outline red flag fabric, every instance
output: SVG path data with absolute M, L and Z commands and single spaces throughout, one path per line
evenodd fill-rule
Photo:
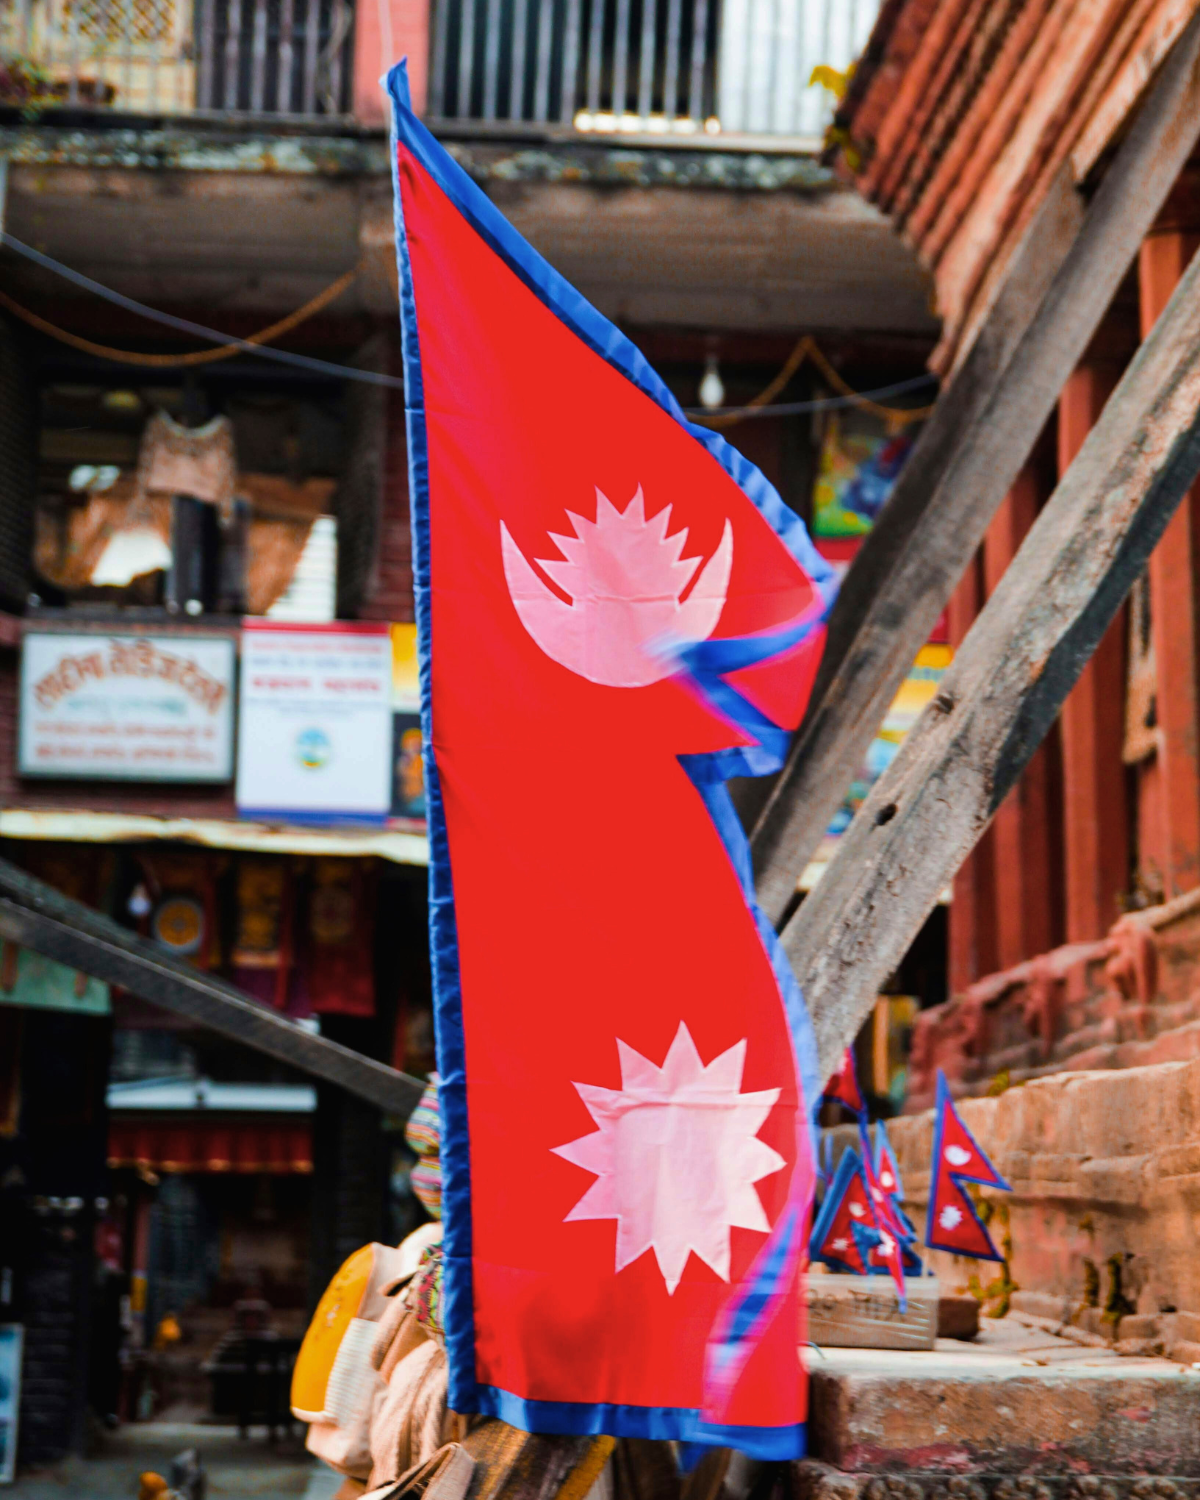
M 862 1119 L 866 1114 L 866 1108 L 857 1078 L 853 1049 L 848 1047 L 845 1052 L 838 1071 L 826 1083 L 823 1093 L 823 1098 L 841 1103 Z
M 944 1074 L 939 1069 L 931 1173 L 931 1190 L 925 1240 L 929 1248 L 949 1251 L 958 1255 L 999 1261 L 1003 1259 L 983 1224 L 963 1183 L 973 1182 L 1005 1191 L 1011 1191 L 972 1136 L 955 1108 Z
M 398 237 L 431 868 L 431 926 L 440 1089 L 450 1407 L 493 1414 L 521 1429 L 722 1442 L 770 1459 L 803 1452 L 804 1378 L 797 1352 L 802 1242 L 814 1180 L 808 1121 L 820 1088 L 807 1014 L 771 927 L 754 904 L 747 849 L 722 782 L 778 766 L 815 672 L 833 579 L 798 522 L 758 472 L 715 434 L 691 425 L 637 350 L 536 255 L 412 114 L 400 69 L 393 77 Z

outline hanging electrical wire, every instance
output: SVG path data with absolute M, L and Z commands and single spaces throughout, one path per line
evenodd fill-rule
M 398 377 L 270 347 L 270 342 L 294 329 L 339 298 L 360 274 L 361 266 L 352 268 L 291 314 L 246 338 L 238 338 L 152 308 L 107 287 L 0 230 L 0 242 L 22 257 L 115 305 L 161 325 L 216 344 L 217 348 L 178 354 L 151 354 L 105 346 L 60 328 L 0 290 L 0 305 L 40 332 L 68 346 L 114 363 L 161 369 L 201 367 L 243 353 L 273 360 L 330 377 L 402 390 L 405 382 Z M 928 373 L 863 393 L 852 390 L 811 336 L 805 334 L 797 342 L 780 371 L 761 392 L 745 405 L 717 410 L 687 409 L 686 416 L 720 430 L 752 417 L 777 417 L 861 407 L 895 425 L 904 425 L 926 419 L 933 407 L 901 408 L 879 405 L 881 400 L 930 385 L 936 378 Z M 807 357 L 839 395 L 799 402 L 773 404 Z

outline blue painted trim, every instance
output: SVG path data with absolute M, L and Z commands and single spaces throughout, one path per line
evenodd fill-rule
M 239 805 L 236 815 L 242 819 L 274 822 L 285 821 L 292 826 L 299 824 L 324 827 L 335 827 L 339 825 L 380 828 L 387 825 L 390 813 L 316 812 L 274 807 L 266 808 Z
M 479 1387 L 480 1410 L 524 1431 L 574 1435 L 607 1434 L 622 1437 L 680 1441 L 733 1447 L 762 1460 L 785 1460 L 803 1457 L 806 1451 L 806 1432 L 804 1424 L 775 1427 L 724 1426 L 706 1423 L 697 1409 L 647 1407 L 601 1403 L 564 1403 L 527 1400 L 496 1387 Z
M 473 1233 L 460 974 L 453 886 L 445 816 L 433 739 L 431 674 L 432 642 L 428 453 L 418 322 L 398 178 L 398 138 L 403 123 L 414 121 L 404 63 L 392 70 L 387 81 L 393 98 L 391 149 L 405 390 L 407 439 L 414 553 L 414 585 L 429 856 L 428 889 L 435 1033 L 438 1063 L 444 1234 L 444 1319 L 449 1368 L 448 1404 L 463 1414 L 480 1410 L 476 1377 L 472 1255 Z
M 744 723 L 750 718 L 758 745 L 687 758 L 684 768 L 705 802 L 732 861 L 778 983 L 793 1040 L 805 1100 L 815 1109 L 821 1083 L 811 1019 L 776 933 L 754 899 L 748 844 L 722 782 L 725 776 L 763 774 L 781 764 L 788 737 L 720 678 L 740 652 L 748 662 L 787 649 L 824 622 L 836 591 L 836 573 L 814 548 L 802 521 L 784 503 L 765 477 L 717 433 L 689 422 L 672 394 L 635 346 L 533 250 L 412 113 L 405 63 L 392 68 L 385 83 L 392 100 L 392 154 L 409 440 L 410 487 L 414 527 L 418 638 L 430 848 L 430 901 L 437 1047 L 441 1072 L 443 1193 L 446 1209 L 446 1325 L 450 1372 L 449 1405 L 460 1412 L 486 1410 L 476 1378 L 471 1268 L 470 1182 L 460 982 L 449 853 L 430 722 L 430 659 L 428 461 L 417 318 L 398 178 L 397 146 L 401 141 L 468 223 L 535 296 L 589 348 L 627 378 L 708 452 L 763 516 L 812 580 L 820 603 L 790 628 L 745 642 L 707 642 L 685 666 L 718 708 Z M 701 1424 L 698 1413 L 662 1411 L 654 1436 L 729 1443 L 728 1430 Z M 575 1411 L 574 1404 L 529 1403 L 503 1393 L 513 1426 L 545 1421 L 552 1410 Z M 606 1420 L 587 1413 L 641 1411 L 637 1408 L 580 1406 L 571 1421 L 593 1423 Z M 736 1445 L 749 1452 L 758 1429 L 739 1429 Z M 536 1430 L 615 1431 L 613 1427 L 590 1425 Z M 792 1445 L 780 1458 L 801 1452 Z
M 1008 1191 L 1012 1188 L 992 1169 L 992 1177 L 983 1178 L 947 1171 L 960 1200 L 974 1220 L 985 1240 L 992 1248 L 992 1255 L 974 1255 L 958 1246 L 936 1240 L 935 1208 L 937 1201 L 937 1184 L 942 1162 L 942 1143 L 947 1109 L 953 1110 L 952 1098 L 943 1071 L 939 1068 L 937 1078 L 937 1094 L 934 1136 L 931 1163 L 931 1184 L 925 1238 L 926 1248 L 944 1251 L 965 1258 L 973 1258 L 1003 1263 L 1004 1258 L 997 1250 L 990 1234 L 980 1217 L 970 1196 L 961 1185 L 966 1180 Z M 989 1160 L 955 1110 L 955 1120 L 984 1160 Z

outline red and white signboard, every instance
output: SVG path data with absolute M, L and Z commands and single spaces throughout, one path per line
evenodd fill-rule
M 229 637 L 30 633 L 23 640 L 18 767 L 25 776 L 177 782 L 221 782 L 231 780 L 235 646 Z
M 294 818 L 306 821 L 383 820 L 389 811 L 391 792 L 391 698 L 392 650 L 388 623 L 337 622 L 319 626 L 255 620 L 244 621 L 236 794 L 239 813 L 256 818 Z

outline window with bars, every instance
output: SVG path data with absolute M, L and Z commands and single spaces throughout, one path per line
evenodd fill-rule
M 819 138 L 832 116 L 833 96 L 810 79 L 818 64 L 843 73 L 866 44 L 881 0 L 434 0 L 430 112 L 435 119 L 503 124 L 572 126 L 583 131 L 662 134 L 665 138 L 723 133 Z

